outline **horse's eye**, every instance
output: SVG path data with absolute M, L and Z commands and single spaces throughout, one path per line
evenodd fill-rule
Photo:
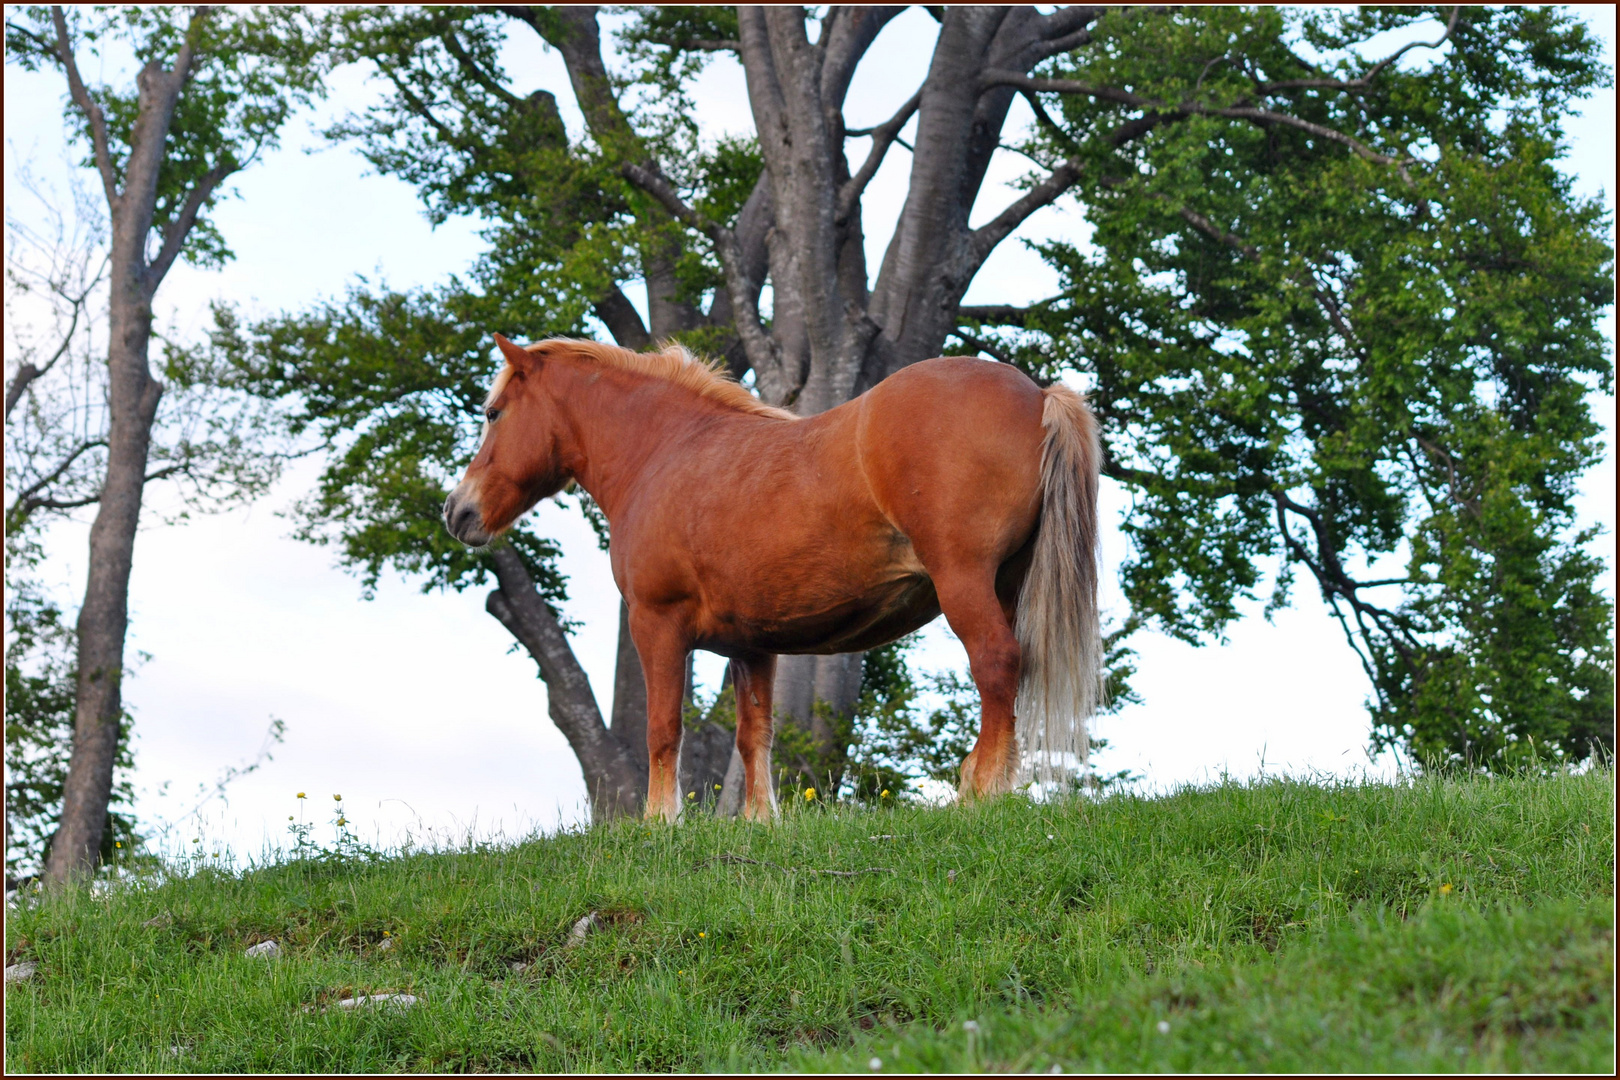
M 498 419 L 500 415 L 500 410 L 495 408 L 486 408 L 485 413 L 486 421 L 492 423 Z

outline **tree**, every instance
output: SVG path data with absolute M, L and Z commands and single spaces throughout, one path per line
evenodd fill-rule
M 1060 295 L 1028 309 L 976 308 L 961 313 L 1000 332 L 965 327 L 964 335 L 1042 375 L 1072 367 L 1094 378 L 1111 474 L 1136 496 L 1124 526 L 1135 551 L 1120 572 L 1134 614 L 1189 642 L 1215 635 L 1278 566 L 1269 611 L 1284 603 L 1296 569 L 1310 573 L 1371 681 L 1372 748 L 1401 747 L 1417 762 L 1503 770 L 1536 761 L 1578 761 L 1613 747 L 1612 603 L 1595 586 L 1602 565 L 1585 550 L 1596 530 L 1574 531 L 1571 500 L 1578 478 L 1603 452 L 1586 395 L 1612 389 L 1612 362 L 1597 322 L 1614 295 L 1606 210 L 1574 195 L 1556 166 L 1572 101 L 1606 80 L 1597 43 L 1576 17 L 1548 9 L 1400 9 L 1288 14 L 1270 9 L 1124 14 L 1101 21 L 1095 45 L 1062 60 L 1046 79 L 1004 78 L 1058 110 L 1031 151 L 1077 158 L 1094 181 L 1087 206 L 1095 251 L 1055 242 L 1043 250 L 1065 283 Z M 1356 43 L 1417 24 L 1433 30 L 1372 64 L 1357 57 Z M 1125 145 L 1116 132 L 1148 129 Z
M 269 146 L 294 107 L 321 92 L 318 45 L 301 14 L 292 8 L 258 12 L 198 7 L 187 15 L 163 8 L 72 9 L 15 8 L 6 24 L 8 56 L 29 70 L 60 69 L 68 88 L 67 120 L 99 179 L 109 212 L 105 433 L 99 473 L 81 499 L 97 507 L 91 531 L 88 580 L 75 631 L 77 654 L 73 753 L 64 783 L 61 819 L 46 872 L 57 882 L 89 872 L 101 847 L 123 717 L 122 694 L 129 579 L 144 487 L 152 478 L 152 433 L 165 390 L 149 363 L 155 292 L 178 258 L 203 266 L 217 265 L 232 255 L 207 215 L 226 192 L 222 185 Z M 99 53 L 112 47 L 131 50 L 140 66 L 133 91 L 87 85 L 80 71 L 78 49 Z M 19 381 L 24 388 L 39 375 L 32 364 L 8 385 L 8 407 Z M 170 372 L 187 370 L 182 356 Z
M 634 8 L 611 75 L 595 10 L 504 7 L 342 15 L 346 55 L 371 60 L 392 90 L 384 104 L 339 126 L 379 169 L 416 182 L 432 216 L 480 214 L 492 248 L 467 281 L 409 296 L 362 290 L 309 316 L 266 321 L 241 339 L 266 392 L 305 395 L 312 423 L 329 416 L 354 356 L 372 357 L 368 422 L 383 423 L 432 385 L 388 380 L 380 360 L 411 352 L 367 313 L 397 307 L 448 345 L 433 358 L 451 381 L 494 367 L 482 335 L 499 324 L 529 337 L 588 332 L 592 315 L 626 346 L 669 335 L 718 357 L 768 401 L 810 413 L 834 406 L 906 364 L 956 348 L 1020 364 L 1042 381 L 1081 371 L 1108 423 L 1114 476 L 1140 500 L 1126 528 L 1139 547 L 1123 572 L 1134 609 L 1123 630 L 1153 623 L 1195 642 L 1219 634 L 1272 558 L 1308 567 L 1342 611 L 1384 702 L 1418 684 L 1415 640 L 1432 658 L 1477 656 L 1486 638 L 1512 650 L 1481 605 L 1496 563 L 1465 602 L 1447 572 L 1405 611 L 1373 605 L 1363 590 L 1404 586 L 1346 570 L 1347 560 L 1394 551 L 1412 517 L 1399 492 L 1449 498 L 1443 458 L 1396 482 L 1388 471 L 1411 455 L 1378 454 L 1413 395 L 1440 391 L 1447 430 L 1477 439 L 1494 420 L 1456 396 L 1482 370 L 1504 386 L 1521 376 L 1479 358 L 1506 323 L 1464 330 L 1435 299 L 1508 280 L 1529 220 L 1546 220 L 1541 287 L 1577 286 L 1537 340 L 1567 329 L 1572 349 L 1531 363 L 1562 417 L 1492 490 L 1517 492 L 1515 475 L 1535 473 L 1545 492 L 1496 517 L 1518 561 L 1547 583 L 1529 609 L 1566 612 L 1542 626 L 1587 730 L 1602 706 L 1602 652 L 1591 647 L 1607 616 L 1576 538 L 1557 539 L 1570 484 L 1592 452 L 1581 382 L 1609 378 L 1591 330 L 1606 269 L 1591 240 L 1601 214 L 1561 195 L 1548 151 L 1530 168 L 1525 149 L 1555 142 L 1559 110 L 1602 78 L 1590 38 L 1558 12 L 1412 8 L 1312 15 L 1264 9 L 943 8 L 927 78 L 890 119 L 852 131 L 843 114 L 852 75 L 898 8 Z M 1097 226 L 1098 255 L 1059 243 L 1044 248 L 1070 287 L 1033 309 L 960 304 L 985 259 L 1034 212 L 1062 197 L 1075 199 Z M 794 766 L 828 780 L 841 775 L 862 678 L 860 657 L 800 657 L 779 668 L 778 700 L 810 750 Z M 371 479 L 419 458 L 416 441 L 379 431 L 344 497 L 356 515 L 311 518 L 348 546 L 404 508 Z M 519 97 L 497 59 L 504 33 L 535 34 L 561 54 L 588 130 L 571 145 L 549 91 Z M 734 57 L 744 69 L 757 137 L 703 142 L 692 118 L 691 81 L 714 57 Z M 911 156 L 908 196 L 876 273 L 865 264 L 862 195 L 880 165 L 898 146 Z M 1403 308 L 1358 307 L 1368 280 L 1394 305 L 1415 266 L 1435 280 L 1422 347 Z M 976 207 L 993 156 L 1016 153 L 1035 163 L 1022 196 L 1001 207 Z M 1378 63 L 1358 61 L 1353 48 L 1376 34 L 1433 28 L 1427 52 L 1410 45 Z M 1523 207 L 1464 229 L 1449 209 L 1485 214 L 1490 184 L 1517 184 Z M 365 565 L 422 569 L 421 548 L 383 541 Z M 623 295 L 637 276 L 648 282 L 651 335 Z M 461 450 L 430 462 L 435 497 L 466 460 Z M 1029 132 L 1006 132 L 1011 102 L 1021 95 L 1037 120 Z M 1399 711 L 1376 714 L 1389 738 L 1408 743 L 1409 734 Z M 581 735 L 620 730 L 618 696 L 612 730 L 581 705 Z M 1506 670 L 1500 684 L 1530 686 L 1546 667 Z M 1432 550 L 1462 535 L 1435 516 Z M 464 430 L 475 425 L 476 394 L 459 392 Z M 1514 118 L 1499 138 L 1487 121 L 1497 107 Z M 1532 345 L 1515 322 L 1509 352 Z M 1517 408 L 1522 431 L 1538 405 Z

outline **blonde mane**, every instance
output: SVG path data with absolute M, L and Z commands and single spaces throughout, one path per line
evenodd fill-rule
M 537 355 L 552 348 L 562 348 L 570 355 L 604 366 L 665 381 L 736 411 L 779 419 L 798 420 L 798 415 L 763 403 L 745 388 L 719 371 L 717 361 L 703 361 L 677 343 L 666 343 L 659 352 L 637 353 L 618 346 L 580 339 L 552 338 L 527 346 L 526 351 Z M 491 395 L 491 401 L 503 382 L 507 371 L 503 370 Z

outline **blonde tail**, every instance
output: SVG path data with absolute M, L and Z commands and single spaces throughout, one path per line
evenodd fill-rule
M 1041 465 L 1042 507 L 1032 559 L 1018 602 L 1014 631 L 1022 651 L 1022 672 L 1015 706 L 1017 733 L 1022 752 L 1021 780 L 1050 784 L 1077 775 L 1089 752 L 1087 721 L 1101 702 L 1103 657 L 1098 605 L 1098 481 L 1102 456 L 1095 418 L 1083 397 L 1064 386 L 1046 387 L 1041 427 L 1045 430 Z

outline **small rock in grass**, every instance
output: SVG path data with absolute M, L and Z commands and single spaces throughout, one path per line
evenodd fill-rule
M 387 937 L 380 942 L 377 947 L 379 951 L 391 951 L 395 946 L 393 937 Z
M 364 995 L 359 997 L 342 999 L 336 1003 L 338 1009 L 350 1010 L 358 1008 L 385 1007 L 401 1010 L 407 1009 L 417 1004 L 419 999 L 414 995 L 399 993 Z
M 530 965 L 525 962 L 514 962 L 509 965 L 510 969 L 513 973 L 521 973 L 527 970 Z
M 150 919 L 141 924 L 148 928 L 166 928 L 172 925 L 174 920 L 172 914 L 167 911 L 165 911 Z
M 948 883 L 954 883 L 958 872 L 954 869 L 950 869 L 947 873 L 947 879 Z
M 868 1066 L 869 1070 L 873 1071 L 877 1071 L 881 1070 L 883 1064 L 881 1058 L 873 1056 L 869 1061 Z
M 590 933 L 600 928 L 601 924 L 597 912 L 593 911 L 577 921 L 571 929 L 564 947 L 573 948 L 583 943 Z
M 39 965 L 33 961 L 23 961 L 6 967 L 4 973 L 4 982 L 8 984 L 28 980 L 35 974 Z
M 273 940 L 268 940 L 248 948 L 245 952 L 246 957 L 253 957 L 274 958 L 280 955 L 281 950 L 277 942 Z

